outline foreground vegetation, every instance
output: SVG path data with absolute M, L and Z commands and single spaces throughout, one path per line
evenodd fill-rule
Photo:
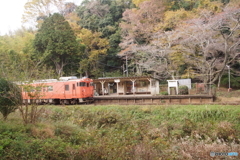
M 9 115 L 9 119 L 5 122 L 1 116 L 0 129 L 0 153 L 1 159 L 93 159 L 172 159 L 210 159 L 209 153 L 212 151 L 217 152 L 236 152 L 240 153 L 240 106 L 231 106 L 209 105 L 191 106 L 193 105 L 181 106 L 120 106 L 114 105 L 102 106 L 85 105 L 81 106 L 43 106 L 44 109 L 35 125 L 31 124 L 23 125 L 19 112 L 17 111 Z M 226 157 L 229 159 L 240 157 Z

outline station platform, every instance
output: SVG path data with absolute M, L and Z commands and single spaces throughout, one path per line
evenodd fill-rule
M 116 95 L 112 94 L 110 95 L 106 95 L 94 96 L 94 104 L 140 104 L 186 104 L 206 104 L 213 103 L 214 99 L 214 96 L 208 95 L 158 95 L 154 96 L 146 94 L 140 95 Z

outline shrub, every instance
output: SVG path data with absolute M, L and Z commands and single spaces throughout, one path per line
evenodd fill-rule
M 235 137 L 236 132 L 234 128 L 233 127 L 232 123 L 225 121 L 221 121 L 223 122 L 218 123 L 217 130 L 217 137 L 224 140 L 225 141 L 231 141 L 236 140 L 236 135 Z
M 182 95 L 187 95 L 188 93 L 188 87 L 184 85 L 182 86 L 180 86 L 179 89 L 179 94 Z
M 98 128 L 103 127 L 107 125 L 109 125 L 117 123 L 117 119 L 111 116 L 105 118 L 101 118 L 98 122 Z
M 22 100 L 21 92 L 19 87 L 16 85 L 4 79 L 0 78 L 0 111 L 2 114 L 4 118 L 4 120 L 6 120 L 8 115 L 12 112 L 14 112 L 17 108 L 17 106 L 21 104 Z
M 101 160 L 114 159 L 181 159 L 210 159 L 209 151 L 239 151 L 239 139 L 240 127 L 238 117 L 240 116 L 238 107 L 234 106 L 204 105 L 194 106 L 196 105 L 178 106 L 163 105 L 159 106 L 120 106 L 116 105 L 94 106 L 68 106 L 64 107 L 56 106 L 45 106 L 47 115 L 42 123 L 30 124 L 27 125 L 0 120 L 0 159 L 70 159 L 72 160 L 77 159 L 88 160 L 97 159 Z
M 164 91 L 159 93 L 162 95 L 168 95 L 168 92 L 166 91 Z

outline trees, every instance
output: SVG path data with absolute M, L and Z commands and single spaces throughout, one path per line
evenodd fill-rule
M 73 64 L 73 66 L 78 66 L 74 68 L 74 71 L 86 76 L 98 77 L 99 73 L 103 70 L 104 67 L 98 62 L 104 59 L 103 58 L 107 53 L 109 47 L 109 43 L 107 39 L 105 38 L 101 38 L 103 37 L 101 32 L 95 32 L 85 28 L 83 28 L 77 24 L 80 19 L 76 14 L 77 13 L 71 13 L 65 16 L 67 21 L 68 21 L 76 36 L 77 42 L 79 45 L 79 53 L 76 58 L 72 58 L 71 64 Z
M 46 17 L 55 12 L 62 12 L 64 9 L 65 4 L 65 0 L 29 0 L 24 6 L 24 12 L 22 18 L 23 23 L 27 23 L 30 24 L 35 27 L 38 25 L 38 27 L 40 27 Z
M 113 0 L 115 1 L 109 0 L 93 0 L 91 1 L 87 0 L 82 3 L 82 4 L 76 11 L 80 19 L 79 23 L 81 27 L 82 27 L 89 30 L 94 34 L 101 34 L 101 38 L 107 39 L 109 44 L 108 44 L 106 53 L 101 59 L 101 63 L 105 64 L 106 65 L 102 65 L 102 70 L 109 71 L 110 71 L 109 65 L 113 68 L 120 68 L 121 62 L 117 56 L 116 56 L 120 49 L 119 45 L 121 37 L 120 34 L 119 22 L 120 23 L 122 16 L 122 14 L 126 8 L 131 8 L 133 5 L 131 0 Z
M 2 78 L 0 78 L 0 111 L 2 114 L 5 121 L 10 113 L 15 111 L 20 104 L 21 106 L 22 101 L 22 97 L 20 88 L 17 85 Z
M 185 62 L 195 69 L 195 73 L 199 75 L 199 79 L 203 80 L 204 83 L 209 84 L 215 83 L 216 81 L 221 79 L 221 77 L 225 70 L 226 65 L 230 65 L 235 63 L 239 59 L 240 49 L 239 45 L 240 45 L 239 35 L 240 31 L 240 13 L 239 9 L 231 8 L 225 8 L 224 12 L 218 14 L 212 15 L 210 12 L 206 17 L 206 15 L 201 18 L 195 19 L 188 21 L 188 24 L 183 26 L 182 29 L 178 29 L 178 36 L 179 42 L 185 55 Z
M 195 1 L 185 0 L 114 0 L 85 0 L 79 7 L 72 3 L 65 3 L 65 0 L 31 0 L 26 5 L 25 13 L 34 18 L 44 22 L 44 26 L 42 26 L 34 39 L 34 32 L 24 33 L 19 32 L 17 36 L 7 37 L 0 37 L 0 75 L 15 75 L 19 72 L 21 77 L 31 76 L 38 77 L 40 70 L 45 70 L 47 68 L 54 68 L 58 76 L 68 73 L 75 74 L 83 74 L 95 77 L 101 76 L 103 72 L 113 71 L 115 67 L 119 69 L 122 63 L 116 55 L 118 53 L 124 57 L 127 55 L 130 68 L 138 75 L 153 72 L 157 72 L 160 77 L 193 77 L 193 76 L 199 80 L 209 83 L 217 82 L 225 71 L 224 65 L 228 64 L 233 69 L 237 62 L 239 28 L 238 27 L 237 9 L 240 3 L 236 0 L 199 0 Z M 63 17 L 68 21 L 73 31 L 70 31 L 70 28 L 61 17 Z M 53 11 L 59 12 L 58 16 L 50 15 Z M 30 46 L 34 42 L 34 49 Z M 32 52 L 36 49 L 35 53 Z
M 163 22 L 164 10 L 165 8 L 162 0 L 151 0 L 149 1 L 145 1 L 139 4 L 139 8 L 127 9 L 123 14 L 123 21 L 120 23 L 122 40 L 120 44 L 119 44 L 122 49 L 121 53 L 118 54 L 121 56 L 127 56 L 129 61 L 132 61 L 128 64 L 132 65 L 133 69 L 137 69 L 135 70 L 139 73 L 136 73 L 141 75 L 144 68 L 149 70 L 153 69 L 152 71 L 157 68 L 154 62 L 155 55 L 156 55 L 158 50 L 155 45 L 151 45 L 152 38 L 155 33 L 158 32 L 158 25 Z M 158 60 L 162 61 L 162 58 L 158 59 Z
M 229 0 L 167 0 L 165 1 L 167 4 L 169 9 L 174 11 L 182 9 L 189 11 L 200 8 L 203 9 L 203 8 L 217 11 L 216 10 L 220 9 L 220 5 L 221 5 L 225 4 L 229 2 Z
M 23 28 L 16 31 L 11 35 L 7 35 L 0 37 L 0 77 L 4 77 L 9 80 L 14 81 L 28 81 L 32 79 L 36 79 L 50 77 L 52 76 L 52 71 L 50 68 L 46 68 L 42 61 L 36 58 L 33 53 L 34 50 L 33 45 L 34 33 L 32 30 L 28 30 Z
M 80 38 L 81 36 L 81 43 L 84 44 L 85 48 L 84 52 L 80 55 L 81 58 L 79 71 L 82 75 L 84 72 L 85 76 L 91 76 L 96 77 L 100 76 L 103 67 L 101 67 L 102 65 L 98 62 L 102 59 L 101 56 L 105 55 L 107 52 L 109 42 L 108 41 L 106 38 L 101 38 L 101 35 L 103 35 L 99 32 L 94 32 L 94 33 L 87 29 L 82 29 L 79 35 Z
M 80 5 L 76 11 L 77 12 L 79 17 L 80 17 L 80 21 L 79 23 L 82 27 L 90 30 L 93 32 L 102 32 L 102 37 L 107 38 L 109 38 L 111 35 L 116 33 L 118 26 L 119 23 L 122 17 L 122 13 L 124 12 L 126 8 L 130 8 L 133 6 L 132 5 L 131 1 L 125 0 L 118 0 L 114 1 L 110 0 L 103 0 L 105 1 L 99 0 L 94 0 L 90 1 L 84 1 L 81 6 Z
M 239 35 L 240 31 L 239 24 L 239 9 L 235 7 L 237 3 L 224 6 L 227 2 L 222 3 L 219 1 L 203 1 L 189 1 L 190 8 L 186 10 L 182 9 L 179 10 L 171 8 L 171 5 L 165 1 L 161 2 L 166 6 L 167 9 L 162 11 L 164 15 L 159 14 L 155 15 L 158 10 L 160 14 L 160 6 L 156 10 L 150 5 L 146 5 L 146 1 L 139 4 L 139 9 L 128 10 L 124 13 L 123 22 L 121 23 L 122 31 L 122 41 L 119 45 L 124 49 L 120 52 L 128 56 L 128 57 L 136 67 L 135 72 L 141 71 L 153 71 L 157 73 L 159 78 L 172 76 L 172 78 L 176 77 L 191 77 L 202 81 L 206 84 L 216 83 L 221 77 L 225 70 L 226 65 L 235 65 L 239 58 Z M 146 20 L 143 18 L 152 15 L 155 19 L 151 20 L 151 16 Z M 185 1 L 177 1 L 182 3 L 179 7 L 185 3 Z M 151 3 L 158 4 L 153 1 L 148 1 L 149 4 Z M 145 7 L 141 7 L 144 3 Z M 145 14 L 149 9 L 150 11 Z
M 239 46 L 240 42 L 239 37 L 240 30 L 239 21 L 239 9 L 232 7 L 230 8 L 225 8 L 223 12 L 218 13 L 214 13 L 214 15 L 212 11 L 201 10 L 199 13 L 199 17 L 193 18 L 183 21 L 181 21 L 175 29 L 171 31 L 159 32 L 159 34 L 156 34 L 152 43 L 158 47 L 163 49 L 165 52 L 169 52 L 165 56 L 167 61 L 167 66 L 164 71 L 170 73 L 171 70 L 181 77 L 191 77 L 201 81 L 207 85 L 206 89 L 208 89 L 209 85 L 215 83 L 220 83 L 221 78 L 226 69 L 226 65 L 235 65 L 239 60 L 240 47 Z M 164 68 L 166 65 L 161 63 L 158 63 L 160 68 Z M 160 70 L 156 72 L 160 73 Z M 157 62 L 155 59 L 154 62 Z
M 34 37 L 34 33 L 30 30 L 21 29 L 16 31 L 11 35 L 8 35 L 0 37 L 0 77 L 3 77 L 9 81 L 1 79 L 0 82 L 0 110 L 6 119 L 8 114 L 12 112 L 17 108 L 18 108 L 22 116 L 25 123 L 34 123 L 37 118 L 37 114 L 42 110 L 37 109 L 37 105 L 21 105 L 22 99 L 19 95 L 21 92 L 17 86 L 8 81 L 22 82 L 30 82 L 35 79 L 44 79 L 53 77 L 53 73 L 51 68 L 45 66 L 42 62 L 42 60 L 37 59 L 33 54 L 34 49 L 32 44 Z M 15 102 L 19 102 L 19 104 L 15 106 Z
M 64 73 L 64 67 L 70 64 L 71 58 L 72 58 L 78 54 L 79 54 L 79 46 L 76 40 L 76 37 L 68 22 L 65 20 L 63 16 L 57 13 L 56 13 L 45 19 L 41 27 L 35 37 L 33 44 L 36 51 L 35 56 L 39 58 L 44 58 L 46 63 L 47 61 L 49 66 L 54 66 L 57 74 L 58 76 L 62 76 Z
M 133 8 L 135 9 L 127 9 L 123 14 L 123 21 L 120 25 L 122 30 L 122 43 L 120 44 L 121 48 L 125 49 L 133 44 L 138 44 L 136 45 L 144 44 L 148 44 L 151 40 L 151 36 L 156 32 L 158 27 L 156 26 L 163 22 L 164 8 L 164 6 L 163 1 L 156 0 L 152 0 L 150 1 L 144 1 L 144 2 L 140 4 L 139 9 Z

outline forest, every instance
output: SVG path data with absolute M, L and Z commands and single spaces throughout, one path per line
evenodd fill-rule
M 231 71 L 231 87 L 240 87 L 239 69 L 240 65 L 240 4 L 239 0 L 113 0 L 84 0 L 79 6 L 71 2 L 64 0 L 29 0 L 24 7 L 24 14 L 22 15 L 23 27 L 0 37 L 0 77 L 4 77 L 12 81 L 23 81 L 37 79 L 59 78 L 61 76 L 87 76 L 91 78 L 126 76 L 124 72 L 127 68 L 130 76 L 151 75 L 160 80 L 180 78 L 191 78 L 193 81 L 211 84 L 224 85 L 228 85 L 228 71 Z M 28 27 L 24 27 L 26 23 Z

